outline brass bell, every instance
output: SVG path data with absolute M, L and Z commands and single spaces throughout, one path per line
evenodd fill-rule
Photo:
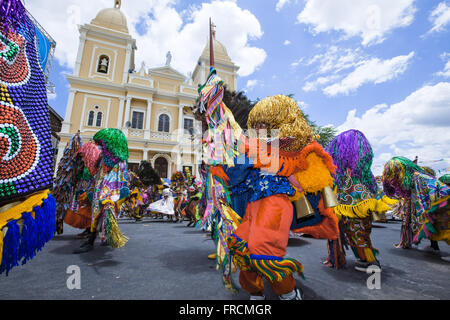
M 326 186 L 322 191 L 322 194 L 325 208 L 330 208 L 337 207 L 339 204 L 336 196 L 330 186 Z
M 302 221 L 307 220 L 314 217 L 315 216 L 315 212 L 310 203 L 306 197 L 307 196 L 304 196 L 300 198 L 301 199 L 295 201 L 294 204 L 296 209 L 297 217 L 297 221 Z

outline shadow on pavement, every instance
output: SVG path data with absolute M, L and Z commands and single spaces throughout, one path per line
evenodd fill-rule
M 70 241 L 81 240 L 76 238 L 76 235 L 55 235 L 51 241 Z
M 440 255 L 427 252 L 425 252 L 415 249 L 411 249 L 391 248 L 388 250 L 391 254 L 407 258 L 414 260 L 421 260 L 421 261 L 437 263 L 449 265 L 447 264 L 449 263 L 442 260 Z
M 288 241 L 288 247 L 299 247 L 304 246 L 309 244 L 311 243 L 307 241 L 302 239 L 296 238 L 290 238 Z
M 199 250 L 198 248 L 186 248 L 182 250 L 176 250 L 168 251 L 156 257 L 160 262 L 164 264 L 166 268 L 179 272 L 193 274 L 207 272 L 217 272 L 215 269 L 215 261 L 211 260 L 208 260 L 208 255 L 210 255 L 212 250 L 204 249 Z M 208 266 L 213 266 L 213 268 L 209 268 Z

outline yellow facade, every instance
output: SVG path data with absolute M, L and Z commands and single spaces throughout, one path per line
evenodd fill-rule
M 80 131 L 83 141 L 87 142 L 100 130 L 106 128 L 119 128 L 127 136 L 130 154 L 129 165 L 132 170 L 143 160 L 151 161 L 162 177 L 170 178 L 172 173 L 185 167 L 190 167 L 194 175 L 198 175 L 197 166 L 201 160 L 201 151 L 184 142 L 190 142 L 191 137 L 185 130 L 185 120 L 188 126 L 193 125 L 194 132 L 201 135 L 201 124 L 193 118 L 192 109 L 198 96 L 197 87 L 205 81 L 209 71 L 209 42 L 206 46 L 190 79 L 170 66 L 170 60 L 165 66 L 146 69 L 144 65 L 136 73 L 134 60 L 136 49 L 136 41 L 129 35 L 126 16 L 120 11 L 120 2 L 113 7 L 101 10 L 91 23 L 79 26 L 80 42 L 73 75 L 67 76 L 70 86 L 65 118 L 62 129 L 57 162 L 62 158 L 65 146 L 76 132 Z M 218 73 L 225 81 L 229 89 L 236 90 L 236 78 L 238 69 L 228 56 L 225 48 L 221 43 L 214 39 L 216 66 Z

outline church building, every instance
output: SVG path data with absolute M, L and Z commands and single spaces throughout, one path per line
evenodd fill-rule
M 188 147 L 181 143 L 183 135 L 193 138 L 194 134 L 201 135 L 201 124 L 195 120 L 192 111 L 198 97 L 197 86 L 204 83 L 209 73 L 209 40 L 189 79 L 171 66 L 171 53 L 167 52 L 166 65 L 147 69 L 144 64 L 136 72 L 135 59 L 137 48 L 136 40 L 130 35 L 126 17 L 121 10 L 121 0 L 115 0 L 114 7 L 101 10 L 90 24 L 79 25 L 80 41 L 73 75 L 67 76 L 70 86 L 65 118 L 60 135 L 61 139 L 59 146 L 57 162 L 62 158 L 65 146 L 74 134 L 80 131 L 83 142 L 87 142 L 100 130 L 106 128 L 117 128 L 123 131 L 127 138 L 129 147 L 129 168 L 134 171 L 142 160 L 149 160 L 162 178 L 170 178 L 173 172 L 189 168 L 194 175 L 198 175 L 197 166 L 201 158 L 201 149 Z M 227 86 L 232 91 L 237 89 L 237 72 L 239 68 L 231 60 L 224 45 L 216 40 L 214 34 L 213 39 L 216 70 Z

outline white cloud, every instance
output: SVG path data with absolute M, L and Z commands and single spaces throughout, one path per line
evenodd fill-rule
M 363 62 L 352 72 L 339 82 L 324 88 L 323 92 L 327 95 L 331 96 L 335 96 L 339 94 L 348 94 L 354 91 L 366 83 L 372 83 L 377 84 L 386 82 L 396 77 L 405 72 L 415 52 L 411 52 L 409 55 L 398 56 L 388 60 L 382 60 L 375 58 L 370 59 Z
M 260 81 L 255 79 L 251 79 L 253 80 L 248 80 L 246 85 L 246 89 L 250 90 L 254 88 L 255 87 L 260 84 Z
M 310 81 L 306 82 L 302 89 L 306 92 L 316 91 L 318 88 L 318 87 L 329 83 L 333 81 L 338 77 L 336 76 L 330 76 L 326 77 L 320 77 L 313 81 Z
M 292 43 L 288 40 L 285 40 L 283 44 L 286 46 L 290 45 Z
M 339 31 L 343 32 L 346 38 L 357 36 L 361 36 L 363 45 L 368 45 L 383 42 L 387 34 L 392 30 L 396 28 L 409 26 L 413 22 L 415 11 L 414 0 L 360 0 L 356 1 L 352 0 L 306 0 L 306 5 L 297 18 L 298 23 L 302 23 L 310 25 L 314 33 L 334 31 Z
M 281 11 L 284 6 L 290 2 L 290 0 L 278 0 L 277 4 L 276 5 L 276 11 L 279 11 L 277 12 Z
M 434 9 L 430 15 L 429 19 L 432 23 L 433 25 L 432 29 L 430 29 L 429 33 L 436 32 L 444 31 L 446 26 L 450 23 L 450 5 L 448 5 L 445 1 L 440 3 L 439 4 L 435 9 Z
M 303 90 L 307 92 L 318 90 L 321 86 L 324 93 L 329 96 L 335 96 L 341 94 L 347 94 L 353 92 L 366 83 L 371 83 L 376 84 L 385 82 L 398 76 L 405 71 L 414 55 L 413 51 L 409 55 L 399 56 L 390 59 L 384 60 L 364 54 L 360 48 L 355 49 L 351 48 L 345 49 L 332 45 L 319 48 L 325 51 L 315 55 L 304 63 L 304 66 L 316 68 L 304 80 L 308 80 L 303 86 Z
M 414 92 L 401 102 L 391 105 L 382 104 L 373 107 L 360 116 L 356 115 L 356 109 L 350 111 L 345 122 L 338 128 L 339 132 L 354 129 L 362 131 L 372 144 L 376 157 L 374 164 L 384 164 L 391 156 L 405 156 L 412 159 L 417 155 L 422 160 L 448 158 L 450 154 L 450 135 L 448 134 L 450 127 L 450 82 L 442 82 L 432 86 L 425 86 Z
M 122 2 L 122 10 L 127 16 L 130 33 L 137 41 L 138 50 L 136 56 L 136 67 L 144 60 L 148 66 L 153 67 L 164 65 L 166 52 L 170 50 L 173 56 L 172 64 L 176 69 L 185 74 L 192 71 L 207 42 L 208 36 L 208 21 L 211 16 L 216 26 L 217 39 L 225 45 L 232 60 L 242 68 L 238 71 L 240 76 L 247 76 L 253 73 L 265 61 L 267 54 L 263 49 L 251 45 L 250 41 L 261 37 L 263 33 L 259 21 L 250 11 L 242 9 L 233 0 L 223 1 L 216 0 L 196 6 L 192 6 L 187 10 L 179 13 L 175 8 L 176 0 L 158 0 L 152 1 L 128 0 Z M 79 34 L 76 26 L 80 24 L 89 23 L 101 9 L 112 7 L 113 0 L 64 0 L 29 0 L 26 5 L 29 10 L 48 32 L 55 38 L 57 45 L 55 54 L 60 64 L 70 68 L 74 67 L 79 41 Z M 144 32 L 139 34 L 135 25 L 143 26 Z M 51 19 L 47 18 L 51 7 Z
M 357 67 L 365 57 L 359 48 L 353 49 L 343 49 L 334 45 L 325 48 L 326 52 L 324 53 L 317 54 L 306 63 L 307 66 L 318 64 L 318 69 L 317 74 L 328 74 L 331 72 L 336 74 L 347 69 Z
M 436 73 L 436 75 L 441 76 L 446 78 L 450 78 L 450 53 L 445 53 L 441 55 L 441 57 L 446 63 L 444 67 L 444 70 Z
M 298 105 L 301 110 L 305 110 L 309 108 L 309 104 L 305 103 L 307 102 L 301 101 L 297 101 L 297 103 Z
M 299 66 L 304 60 L 304 58 L 299 58 L 299 59 L 291 63 L 291 67 L 295 68 Z

